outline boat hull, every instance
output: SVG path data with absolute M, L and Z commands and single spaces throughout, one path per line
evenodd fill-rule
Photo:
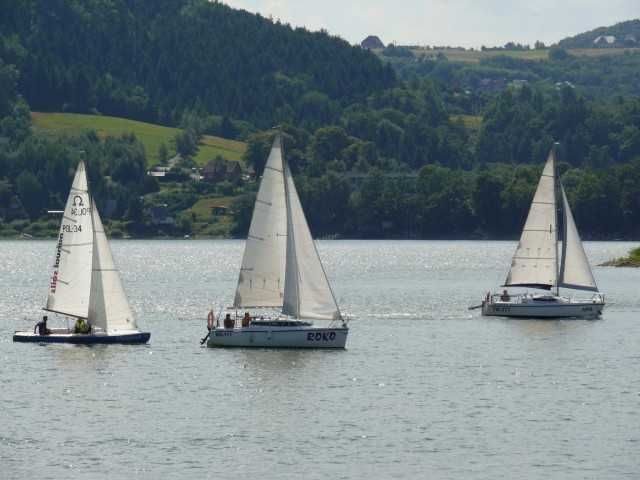
M 207 342 L 207 346 L 212 348 L 225 347 L 254 348 L 289 348 L 312 349 L 345 349 L 348 332 L 348 327 L 330 328 L 323 328 L 310 326 L 300 327 L 250 327 L 231 329 L 212 329 Z
M 485 316 L 492 316 L 526 318 L 553 319 L 562 318 L 575 318 L 592 319 L 600 317 L 604 307 L 604 303 L 582 302 L 552 303 L 548 304 L 531 302 L 527 303 L 493 302 L 489 303 L 484 301 L 482 305 L 482 314 Z
M 62 333 L 54 333 L 47 335 L 39 335 L 32 332 L 15 332 L 13 336 L 13 341 L 21 343 L 61 343 L 87 345 L 100 344 L 144 344 L 148 342 L 150 338 L 150 332 L 135 332 L 119 334 L 84 334 Z

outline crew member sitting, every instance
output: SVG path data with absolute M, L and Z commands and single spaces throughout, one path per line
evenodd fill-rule
M 504 288 L 502 295 L 500 296 L 500 300 L 506 302 L 510 301 L 510 295 L 509 295 L 507 290 L 505 289 Z
M 82 318 L 78 318 L 75 324 L 74 329 L 74 333 L 77 334 L 88 334 L 91 332 L 91 328 L 87 322 Z
M 227 313 L 223 323 L 224 328 L 227 329 L 233 329 L 235 325 L 235 321 L 232 319 L 230 314 L 228 313 Z
M 249 312 L 245 312 L 244 316 L 242 320 L 242 327 L 247 327 L 250 325 L 251 321 L 252 320 Z
M 42 320 L 35 325 L 34 329 L 34 333 L 35 335 L 37 329 L 38 336 L 39 335 L 48 335 L 52 332 L 47 327 L 47 316 L 45 315 Z

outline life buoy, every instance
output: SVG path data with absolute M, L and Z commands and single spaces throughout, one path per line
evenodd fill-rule
M 213 310 L 210 310 L 207 317 L 207 327 L 209 330 L 213 329 L 214 325 L 214 319 L 215 321 Z

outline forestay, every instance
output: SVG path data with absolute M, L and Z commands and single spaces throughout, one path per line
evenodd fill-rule
M 559 287 L 591 291 L 599 291 L 594 278 L 585 252 L 563 187 L 561 186 L 563 213 L 563 234 L 562 259 L 559 278 Z
M 243 257 L 234 303 L 235 308 L 256 307 L 281 307 L 283 303 L 285 272 L 287 219 L 285 200 L 282 147 L 279 135 L 274 142 L 266 164 L 258 193 Z
M 555 152 L 552 150 L 543 170 L 525 225 L 522 235 L 513 259 L 511 267 L 504 286 L 517 286 L 549 289 L 556 284 L 557 274 L 557 238 L 556 183 Z
M 298 318 L 332 320 L 341 318 L 340 312 L 330 287 L 304 214 L 289 166 L 285 161 L 284 172 L 287 211 L 288 215 L 287 229 L 286 274 L 283 313 Z
M 91 325 L 99 328 L 108 333 L 126 330 L 137 330 L 137 325 L 124 291 L 118 271 L 114 262 L 110 248 L 99 213 L 94 203 L 92 207 L 92 213 L 94 245 L 91 273 L 91 292 L 89 306 L 89 315 L 88 320 Z
M 80 162 L 77 169 L 64 211 L 56 246 L 56 253 L 46 306 L 46 310 L 76 317 L 86 318 L 88 314 L 91 277 L 91 272 L 93 237 L 93 230 L 91 220 L 91 203 L 88 191 L 88 184 L 84 162 Z

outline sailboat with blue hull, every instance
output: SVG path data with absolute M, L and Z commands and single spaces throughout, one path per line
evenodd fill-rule
M 125 294 L 96 205 L 89 193 L 87 177 L 84 162 L 79 163 L 64 212 L 56 245 L 56 252 L 46 305 L 43 310 L 73 319 L 76 325 L 71 328 L 48 328 L 46 315 L 33 331 L 17 331 L 13 336 L 13 342 L 89 344 L 138 344 L 148 342 L 151 333 L 139 331 L 136 321 Z

